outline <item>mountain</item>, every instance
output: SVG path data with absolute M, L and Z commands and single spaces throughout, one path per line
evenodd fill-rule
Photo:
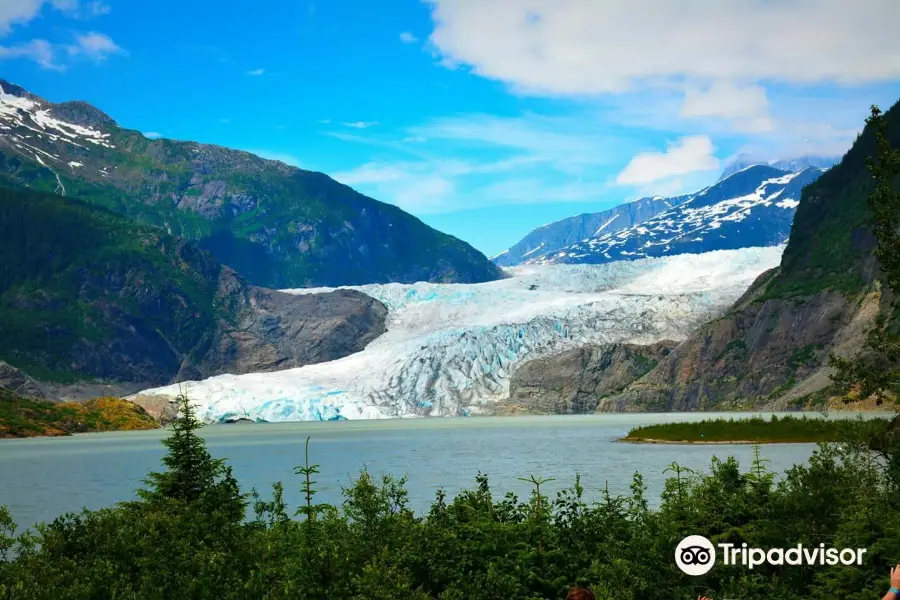
M 595 264 L 615 261 L 749 247 L 779 245 L 787 239 L 802 188 L 815 180 L 823 173 L 821 169 L 809 167 L 799 172 L 789 172 L 765 165 L 753 165 L 730 175 L 717 183 L 688 197 L 672 208 L 640 223 L 613 233 L 604 232 L 550 254 L 525 261 L 532 264 L 557 263 Z
M 384 305 L 358 292 L 346 290 L 325 294 L 291 295 L 253 286 L 206 252 L 157 228 L 138 225 L 109 211 L 72 199 L 31 190 L 0 187 L 0 358 L 41 380 L 73 380 L 96 378 L 157 384 L 225 373 L 268 371 L 335 359 L 360 350 L 386 330 Z M 5 367 L 7 386 L 19 391 L 31 381 Z
M 828 355 L 851 356 L 860 350 L 880 308 L 889 307 L 879 290 L 877 264 L 874 257 L 875 242 L 866 198 L 872 190 L 872 178 L 865 161 L 875 153 L 874 135 L 868 126 L 839 163 L 803 190 L 791 234 L 779 267 L 761 275 L 740 300 L 722 317 L 704 325 L 622 393 L 600 400 L 600 410 L 705 410 L 717 408 L 796 408 L 822 405 L 832 393 Z M 891 144 L 900 148 L 900 101 L 885 113 Z
M 728 164 L 720 176 L 719 181 L 737 172 L 752 166 L 760 164 L 768 165 L 778 169 L 794 172 L 802 171 L 804 169 L 812 167 L 826 170 L 837 164 L 840 160 L 840 156 L 803 156 L 795 158 L 772 161 L 762 161 L 754 158 L 750 155 L 742 154 Z
M 529 260 L 534 261 L 588 238 L 605 233 L 613 233 L 644 221 L 684 201 L 688 196 L 665 198 L 657 196 L 644 198 L 597 213 L 587 213 L 547 224 L 532 231 L 516 244 L 497 256 L 491 257 L 494 263 L 501 266 L 514 266 Z
M 400 281 L 480 282 L 502 278 L 502 271 L 465 242 L 435 230 L 396 207 L 366 197 L 320 173 L 303 170 L 245 152 L 191 142 L 147 138 L 138 132 L 119 127 L 113 119 L 85 102 L 50 103 L 16 86 L 0 80 L 0 180 L 83 200 L 196 243 L 256 285 L 276 288 Z

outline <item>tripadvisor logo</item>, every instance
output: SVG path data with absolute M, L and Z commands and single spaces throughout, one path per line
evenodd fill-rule
M 826 548 L 824 543 L 812 548 L 805 547 L 801 544 L 791 548 L 775 548 L 767 550 L 749 547 L 746 543 L 737 546 L 731 543 L 720 543 L 714 546 L 712 542 L 703 536 L 692 535 L 684 538 L 675 549 L 675 561 L 679 568 L 688 575 L 697 576 L 705 574 L 711 570 L 717 559 L 717 547 L 721 553 L 722 564 L 731 566 L 738 565 L 751 569 L 764 564 L 776 566 L 791 565 L 861 565 L 867 549 L 835 548 Z

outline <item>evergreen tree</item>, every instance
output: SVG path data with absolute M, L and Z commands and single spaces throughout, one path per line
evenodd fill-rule
M 865 349 L 855 359 L 847 360 L 832 356 L 829 363 L 836 369 L 834 380 L 844 388 L 858 388 L 860 398 L 876 397 L 879 404 L 889 398 L 897 401 L 900 397 L 900 338 L 897 328 L 897 316 L 900 312 L 900 187 L 897 182 L 900 177 L 900 149 L 892 147 L 889 137 L 888 124 L 885 117 L 877 106 L 871 106 L 871 115 L 866 122 L 873 131 L 876 145 L 876 155 L 868 159 L 868 166 L 874 180 L 874 188 L 867 201 L 874 220 L 873 231 L 877 239 L 876 256 L 879 262 L 882 288 L 890 300 L 889 306 L 878 316 L 875 327 L 869 334 Z
M 151 472 L 145 481 L 149 488 L 137 491 L 140 497 L 150 503 L 170 500 L 190 504 L 207 501 L 219 510 L 225 510 L 235 521 L 243 517 L 245 502 L 238 485 L 224 459 L 213 458 L 206 447 L 205 441 L 197 432 L 203 425 L 196 417 L 195 411 L 186 394 L 181 393 L 177 398 L 179 413 L 172 425 L 172 434 L 162 442 L 169 450 L 162 460 L 168 471 Z

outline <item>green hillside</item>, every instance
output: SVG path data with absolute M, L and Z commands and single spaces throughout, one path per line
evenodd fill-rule
M 0 357 L 36 376 L 65 377 L 67 373 L 128 378 L 141 373 L 147 380 L 166 381 L 178 368 L 183 354 L 190 355 L 212 330 L 218 317 L 228 318 L 228 307 L 216 303 L 216 288 L 221 267 L 211 256 L 157 229 L 135 225 L 121 217 L 80 202 L 34 191 L 0 187 Z

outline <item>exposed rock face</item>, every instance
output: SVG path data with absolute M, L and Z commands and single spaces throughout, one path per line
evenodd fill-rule
M 635 380 L 647 373 L 670 353 L 677 343 L 667 340 L 648 345 L 624 344 L 591 345 L 567 351 L 551 357 L 533 360 L 522 365 L 513 373 L 510 385 L 510 397 L 506 404 L 504 412 L 512 412 L 511 407 L 523 411 L 558 414 L 594 412 L 602 398 L 620 391 Z
M 177 376 L 177 381 L 194 380 L 224 373 L 238 374 L 273 371 L 337 359 L 361 350 L 386 330 L 387 308 L 381 303 L 355 290 L 340 290 L 322 294 L 292 295 L 250 286 L 247 290 L 221 290 L 226 293 L 237 294 L 243 304 L 236 327 L 220 322 L 208 350 L 197 365 L 186 358 Z M 241 284 L 238 279 L 227 278 L 226 288 Z
M 0 361 L 0 389 L 4 389 L 24 398 L 45 399 L 46 397 L 43 391 L 37 383 L 30 377 L 20 370 L 4 362 Z
M 161 396 L 144 395 L 133 397 L 129 400 L 141 408 L 161 425 L 165 426 L 175 420 L 178 415 L 177 403 L 171 398 Z
M 710 410 L 716 408 L 752 408 L 775 402 L 801 383 L 807 382 L 805 395 L 821 390 L 831 382 L 821 372 L 842 333 L 867 303 L 859 305 L 838 292 L 824 291 L 804 299 L 762 299 L 758 297 L 773 276 L 771 272 L 763 275 L 751 293 L 728 314 L 701 327 L 699 331 L 677 347 L 652 370 L 622 393 L 603 399 L 597 408 L 602 411 L 665 411 Z M 843 344 L 842 353 L 848 354 L 862 346 L 863 335 Z M 870 322 L 876 311 L 865 310 Z M 782 402 L 782 409 L 791 407 Z M 865 327 L 856 327 L 861 333 Z

